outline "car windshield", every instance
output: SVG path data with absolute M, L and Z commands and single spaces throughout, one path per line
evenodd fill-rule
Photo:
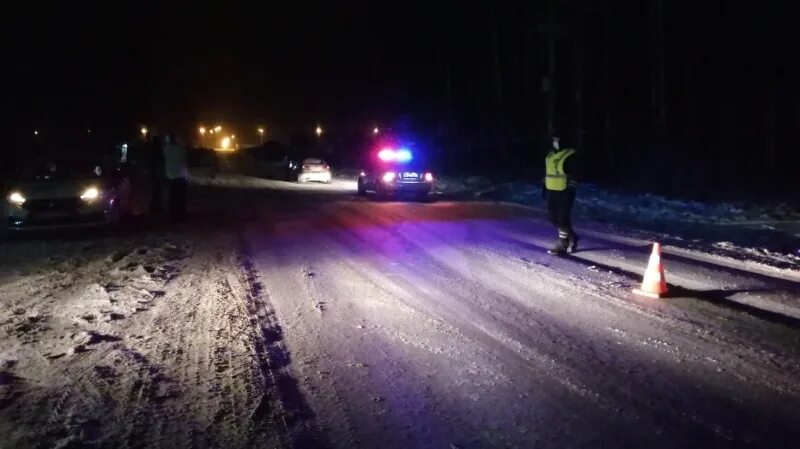
M 98 178 L 102 177 L 105 171 L 100 163 L 96 161 L 75 159 L 61 159 L 57 160 L 52 160 L 40 161 L 34 164 L 24 171 L 20 179 L 24 181 L 59 181 Z

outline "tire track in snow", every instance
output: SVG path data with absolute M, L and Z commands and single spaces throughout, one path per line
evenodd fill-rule
M 254 349 L 263 382 L 262 398 L 250 417 L 256 431 L 261 431 L 262 427 L 277 423 L 280 433 L 280 438 L 285 446 L 291 448 L 315 449 L 329 447 L 326 438 L 314 422 L 314 415 L 299 389 L 298 384 L 291 371 L 291 356 L 283 340 L 283 333 L 274 310 L 263 290 L 258 273 L 251 259 L 246 242 L 241 239 L 239 251 L 235 261 L 239 277 L 234 281 L 243 287 L 248 315 L 257 338 L 253 340 Z

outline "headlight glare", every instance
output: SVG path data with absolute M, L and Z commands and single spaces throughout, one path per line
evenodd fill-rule
M 90 187 L 85 190 L 80 196 L 81 200 L 83 200 L 89 202 L 96 200 L 100 195 L 100 193 L 98 189 L 94 187 Z
M 26 198 L 19 192 L 11 192 L 8 197 L 8 201 L 13 204 L 19 206 L 23 205 L 26 201 Z

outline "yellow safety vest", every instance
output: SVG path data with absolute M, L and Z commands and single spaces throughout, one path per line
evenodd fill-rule
M 547 190 L 560 191 L 566 190 L 568 185 L 568 179 L 564 171 L 564 164 L 567 158 L 575 153 L 575 150 L 571 149 L 563 149 L 556 151 L 551 151 L 547 156 L 545 161 L 546 167 L 545 186 Z

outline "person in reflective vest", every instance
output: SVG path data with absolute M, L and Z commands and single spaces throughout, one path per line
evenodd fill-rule
M 552 140 L 552 148 L 545 158 L 545 175 L 543 193 L 546 197 L 550 219 L 558 231 L 558 240 L 549 253 L 560 255 L 577 251 L 579 238 L 572 227 L 571 219 L 572 209 L 576 194 L 577 182 L 576 178 L 577 168 L 575 150 L 567 148 L 562 149 L 559 138 L 554 136 Z

